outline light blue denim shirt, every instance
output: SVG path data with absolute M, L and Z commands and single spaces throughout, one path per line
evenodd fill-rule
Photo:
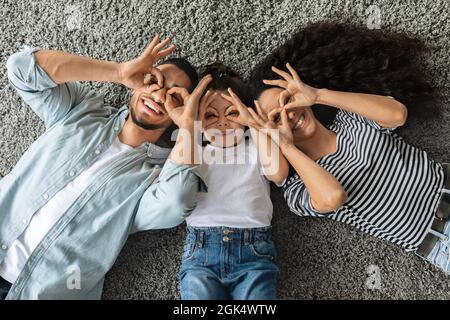
M 195 207 L 197 191 L 207 191 L 197 167 L 181 166 L 170 160 L 165 162 L 170 150 L 149 143 L 132 149 L 122 158 L 109 167 L 104 168 L 96 179 L 91 183 L 51 229 L 34 251 L 8 294 L 7 299 L 100 299 L 105 275 L 112 266 L 130 233 L 143 230 L 169 228 L 182 223 Z M 46 132 L 32 144 L 9 174 L 0 180 L 0 262 L 3 261 L 9 246 L 23 233 L 34 213 L 46 203 L 80 173 L 96 161 L 97 157 L 111 145 L 124 125 L 128 112 L 127 105 L 119 109 L 104 105 L 103 98 L 79 83 L 67 83 L 58 85 L 36 64 L 34 53 L 37 49 L 24 47 L 21 51 L 11 56 L 7 63 L 9 81 L 23 99 L 44 122 L 46 127 Z M 81 287 L 70 285 L 78 274 Z

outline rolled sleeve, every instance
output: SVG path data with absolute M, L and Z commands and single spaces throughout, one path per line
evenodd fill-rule
M 82 101 L 89 91 L 88 89 L 77 82 L 72 82 L 57 85 L 40 66 L 36 62 L 34 53 L 40 49 L 24 46 L 20 51 L 10 56 L 7 62 L 7 70 L 8 78 L 10 83 L 21 97 L 42 120 L 48 128 L 68 114 L 71 109 Z
M 320 212 L 314 209 L 311 202 L 311 198 L 307 189 L 303 182 L 296 175 L 295 178 L 291 179 L 289 185 L 285 187 L 284 195 L 288 205 L 291 211 L 296 214 L 300 216 L 309 217 L 329 217 L 333 212 L 326 213 Z
M 207 186 L 203 178 L 198 166 L 193 166 L 179 165 L 172 160 L 167 160 L 161 172 L 157 181 L 148 188 L 141 199 L 135 219 L 134 228 L 134 232 L 153 229 L 162 229 L 174 227 L 182 223 L 185 219 L 194 209 L 197 204 L 197 192 L 207 192 Z

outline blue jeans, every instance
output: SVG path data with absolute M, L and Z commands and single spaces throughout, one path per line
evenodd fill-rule
M 6 297 L 12 285 L 12 284 L 5 280 L 1 277 L 0 278 L 0 300 L 5 300 Z
M 278 274 L 279 270 L 276 264 L 276 250 L 271 235 L 271 227 L 245 229 L 222 227 L 188 227 L 181 267 L 179 272 L 181 299 L 186 300 L 272 300 L 276 299 Z
M 442 270 L 446 273 L 450 275 L 450 220 L 445 225 L 443 233 L 432 231 L 435 236 L 439 239 L 428 256 L 424 257 L 418 254 L 417 255 L 422 258 L 430 262 Z M 450 210 L 450 187 L 449 189 L 450 181 L 450 164 L 443 164 L 444 170 L 445 170 L 446 182 L 444 187 L 442 191 L 443 192 L 442 197 L 439 201 L 446 203 L 445 210 Z
M 428 255 L 426 258 L 418 254 L 417 255 L 423 259 L 424 259 L 436 266 L 446 273 L 450 275 L 450 249 L 449 251 L 450 243 L 450 223 L 447 222 L 443 234 L 435 232 L 435 235 L 439 237 L 439 240 Z

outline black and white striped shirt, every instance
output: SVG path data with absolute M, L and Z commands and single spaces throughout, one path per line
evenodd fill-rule
M 334 176 L 342 184 L 348 195 L 348 200 L 341 208 L 328 214 L 320 214 L 312 208 L 309 195 L 303 182 L 296 173 L 292 172 L 284 185 L 284 196 L 292 212 L 302 216 L 327 217 L 354 226 L 367 233 L 402 246 L 409 251 L 415 250 L 422 241 L 431 225 L 444 182 L 444 174 L 442 166 L 429 158 L 426 152 L 408 144 L 392 130 L 380 127 L 376 122 L 350 112 L 340 110 L 329 128 L 337 134 L 337 151 L 316 161 Z

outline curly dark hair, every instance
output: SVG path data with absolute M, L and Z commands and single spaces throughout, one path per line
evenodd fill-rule
M 240 98 L 245 105 L 251 107 L 252 101 L 251 97 L 250 90 L 247 85 L 239 74 L 234 70 L 230 67 L 226 65 L 221 62 L 215 62 L 203 67 L 201 74 L 201 78 L 208 74 L 212 75 L 212 81 L 209 85 L 207 89 L 222 91 L 226 91 L 229 87 Z
M 270 70 L 272 65 L 284 70 L 287 62 L 291 64 L 305 83 L 315 87 L 343 91 L 376 94 L 388 96 L 392 96 L 407 106 L 410 114 L 425 117 L 437 116 L 440 112 L 439 101 L 439 95 L 427 77 L 428 73 L 424 69 L 419 67 L 420 55 L 427 51 L 427 46 L 418 38 L 399 33 L 390 32 L 381 30 L 370 30 L 363 27 L 351 24 L 332 22 L 322 22 L 308 25 L 298 31 L 287 41 L 276 49 L 254 68 L 249 77 L 253 99 L 258 98 L 262 92 L 269 87 L 262 83 L 263 79 L 280 78 Z M 337 111 L 334 107 L 312 108 L 320 121 L 325 124 L 329 123 Z

